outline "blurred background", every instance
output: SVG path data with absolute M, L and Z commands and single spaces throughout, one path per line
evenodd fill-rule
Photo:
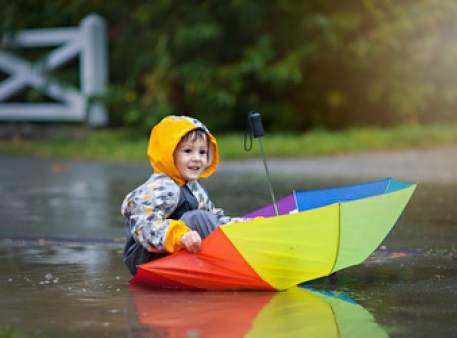
M 288 0 L 267 2 L 259 0 L 180 1 L 174 0 L 140 1 L 64 0 L 0 0 L 0 34 L 12 33 L 27 29 L 78 26 L 81 20 L 93 12 L 106 19 L 108 44 L 109 76 L 107 90 L 102 98 L 107 108 L 110 127 L 128 126 L 149 132 L 151 126 L 170 113 L 192 115 L 204 121 L 213 132 L 220 133 L 243 130 L 247 110 L 261 111 L 265 128 L 278 132 L 303 132 L 313 129 L 340 130 L 351 127 L 444 124 L 457 121 L 457 2 L 430 0 L 364 0 L 320 1 Z M 52 73 L 52 77 L 77 85 L 79 61 L 74 60 Z M 35 88 L 18 94 L 8 100 L 34 101 L 45 95 Z M 17 53 L 27 53 L 28 59 L 39 60 L 47 52 L 44 48 L 32 48 Z M 0 71 L 0 81 L 8 76 Z

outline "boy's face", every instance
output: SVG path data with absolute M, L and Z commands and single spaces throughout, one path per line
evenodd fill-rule
M 174 152 L 174 162 L 183 179 L 187 181 L 193 181 L 197 180 L 207 167 L 208 157 L 208 143 L 206 138 L 199 137 L 194 140 L 191 139 L 187 140 L 181 140 L 176 148 Z

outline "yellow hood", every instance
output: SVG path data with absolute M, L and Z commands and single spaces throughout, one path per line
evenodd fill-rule
M 217 168 L 219 163 L 219 156 L 217 143 L 215 137 L 211 134 L 204 124 L 194 118 L 183 116 L 175 116 L 171 115 L 166 117 L 152 129 L 147 151 L 148 156 L 155 173 L 162 173 L 168 175 L 177 183 L 181 186 L 186 183 L 175 166 L 173 154 L 178 144 L 183 136 L 192 130 L 200 128 L 206 131 L 210 145 L 209 150 L 208 166 L 200 178 L 206 178 L 213 174 Z

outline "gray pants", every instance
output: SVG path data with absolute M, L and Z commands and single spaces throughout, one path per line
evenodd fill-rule
M 219 226 L 217 220 L 216 216 L 212 213 L 207 211 L 199 210 L 193 210 L 185 213 L 181 216 L 181 220 L 191 229 L 197 231 L 203 240 L 205 238 Z

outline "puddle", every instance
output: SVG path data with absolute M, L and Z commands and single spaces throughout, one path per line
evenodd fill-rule
M 454 207 L 457 193 L 456 185 L 436 184 L 420 185 L 396 226 L 378 251 L 363 264 L 338 272 L 335 286 L 326 278 L 309 283 L 294 292 L 281 293 L 257 292 L 171 292 L 133 288 L 128 283 L 130 276 L 122 262 L 122 221 L 119 210 L 123 196 L 147 177 L 150 171 L 148 165 L 26 159 L 22 158 L 1 158 L 1 169 L 0 194 L 0 330 L 7 328 L 31 336 L 56 337 L 149 337 L 153 336 L 194 337 L 251 337 L 312 336 L 339 337 L 368 336 L 419 337 L 451 335 L 456 332 L 457 298 L 457 211 Z M 227 214 L 239 215 L 269 203 L 269 192 L 264 175 L 223 173 L 208 180 L 206 184 L 216 205 L 223 206 Z M 292 190 L 312 189 L 354 183 L 350 180 L 302 177 L 296 175 L 271 175 L 278 199 Z

